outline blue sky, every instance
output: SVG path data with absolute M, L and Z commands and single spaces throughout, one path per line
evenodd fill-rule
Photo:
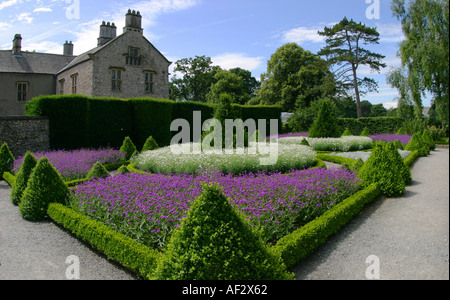
M 381 35 L 381 43 L 371 49 L 386 56 L 385 63 L 389 66 L 378 74 L 362 68 L 358 74 L 374 78 L 379 83 L 379 92 L 370 94 L 363 98 L 375 104 L 383 103 L 387 108 L 396 104 L 397 91 L 386 84 L 386 73 L 393 67 L 401 65 L 396 55 L 398 44 L 403 38 L 400 24 L 392 15 L 390 8 L 391 0 L 189 0 L 128 0 L 124 1 L 52 0 L 0 0 L 0 50 L 11 49 L 14 34 L 21 33 L 23 38 L 22 44 L 23 50 L 53 53 L 62 53 L 62 46 L 66 40 L 73 41 L 75 54 L 80 54 L 96 46 L 101 21 L 115 22 L 118 28 L 118 34 L 122 33 L 128 9 L 139 10 L 143 17 L 144 35 L 170 60 L 174 62 L 181 58 L 205 55 L 211 57 L 214 63 L 226 69 L 240 67 L 251 71 L 254 76 L 259 79 L 260 74 L 266 71 L 268 59 L 278 48 L 287 43 L 294 42 L 315 53 L 325 45 L 323 40 L 316 32 L 347 17 L 377 28 Z M 424 105 L 429 107 L 429 99 L 424 99 Z

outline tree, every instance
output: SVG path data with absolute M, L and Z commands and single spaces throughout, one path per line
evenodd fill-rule
M 329 64 L 339 66 L 335 71 L 335 74 L 338 85 L 344 89 L 349 89 L 353 88 L 357 104 L 357 118 L 362 117 L 360 97 L 367 92 L 376 91 L 378 86 L 375 80 L 366 77 L 362 79 L 357 76 L 357 70 L 361 65 L 369 66 L 371 70 L 379 72 L 381 68 L 387 67 L 385 63 L 380 62 L 386 57 L 380 54 L 375 53 L 361 47 L 361 45 L 379 44 L 379 34 L 376 28 L 368 27 L 361 23 L 356 23 L 355 21 L 344 18 L 341 22 L 330 28 L 325 26 L 324 31 L 318 34 L 326 37 L 326 46 L 320 50 L 318 54 L 326 57 Z
M 210 57 L 202 56 L 197 56 L 194 58 L 184 58 L 176 62 L 176 66 L 174 70 L 182 75 L 182 78 L 177 78 L 176 74 L 172 79 L 170 85 L 170 98 L 174 100 L 182 100 L 206 102 L 206 98 L 211 86 L 215 81 L 214 76 L 220 68 L 217 66 L 213 66 Z
M 251 98 L 246 89 L 243 78 L 233 72 L 224 70 L 221 70 L 216 73 L 214 77 L 216 81 L 215 83 L 211 85 L 209 93 L 206 96 L 207 102 L 212 103 L 218 103 L 220 95 L 225 93 L 230 95 L 233 100 L 233 103 L 240 104 L 246 104 Z
M 327 75 L 330 73 L 324 60 L 310 52 L 305 50 L 295 43 L 290 43 L 281 47 L 272 55 L 267 67 L 267 72 L 262 75 L 262 82 L 261 87 L 257 92 L 257 98 L 259 103 L 267 105 L 279 105 L 283 106 L 284 111 L 291 112 L 295 110 L 296 104 L 307 108 L 311 102 L 325 96 L 323 87 L 326 83 Z
M 414 106 L 412 101 L 410 92 L 413 88 L 412 83 L 409 79 L 405 68 L 397 68 L 388 73 L 386 80 L 388 84 L 392 87 L 397 89 L 401 97 L 397 98 L 398 102 L 398 117 L 405 119 L 411 119 L 414 113 L 412 110 Z M 415 113 L 417 118 L 421 118 L 423 110 L 420 98 L 419 96 L 419 102 L 416 103 L 415 109 Z
M 445 127 L 449 122 L 449 0 L 414 0 L 408 1 L 408 7 L 405 0 L 393 0 L 391 6 L 394 15 L 402 24 L 402 29 L 406 38 L 400 45 L 400 55 L 402 59 L 402 65 L 408 70 L 408 78 L 413 84 L 410 91 L 416 106 L 420 108 L 422 104 L 421 95 L 426 91 L 432 93 L 435 98 L 437 112 L 441 118 L 442 126 Z
M 333 102 L 327 99 L 323 99 L 320 103 L 320 109 L 318 115 L 314 121 L 309 131 L 309 135 L 307 136 L 314 138 L 341 137 L 342 133 L 339 127 L 336 116 L 336 108 Z

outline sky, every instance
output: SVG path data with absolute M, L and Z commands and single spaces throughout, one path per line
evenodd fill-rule
M 100 24 L 104 21 L 116 23 L 117 33 L 121 35 L 125 22 L 125 15 L 129 9 L 139 11 L 143 17 L 144 36 L 172 62 L 172 69 L 178 59 L 200 56 L 211 57 L 214 64 L 226 69 L 238 67 L 251 71 L 253 76 L 259 79 L 261 74 L 267 71 L 267 62 L 277 49 L 287 43 L 297 43 L 306 50 L 316 53 L 325 46 L 324 39 L 316 33 L 340 21 L 345 17 L 378 29 L 381 38 L 379 45 L 371 46 L 371 50 L 386 56 L 383 62 L 389 65 L 379 73 L 373 73 L 367 68 L 361 67 L 358 72 L 358 76 L 374 78 L 379 84 L 378 92 L 366 95 L 363 99 L 389 108 L 397 106 L 398 91 L 390 87 L 386 82 L 386 74 L 394 67 L 401 66 L 401 61 L 397 56 L 400 41 L 404 38 L 399 21 L 393 16 L 390 8 L 391 0 L 199 0 L 102 0 L 98 1 L 78 0 L 0 0 L 0 50 L 12 49 L 12 41 L 15 34 L 22 34 L 22 50 L 62 54 L 64 41 L 72 41 L 74 45 L 74 54 L 77 55 L 96 47 Z M 430 99 L 423 99 L 424 106 L 430 106 Z

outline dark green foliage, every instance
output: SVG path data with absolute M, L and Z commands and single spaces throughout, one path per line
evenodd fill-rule
M 385 143 L 377 143 L 374 147 L 373 151 L 368 161 L 366 161 L 359 171 L 358 175 L 366 187 L 374 183 L 378 183 L 383 194 L 388 197 L 400 197 L 405 191 L 406 185 L 400 170 L 392 166 L 400 164 L 395 161 L 397 157 L 391 152 L 394 151 L 398 153 L 397 149 L 394 150 Z M 403 161 L 400 156 L 400 162 L 403 163 Z
M 400 127 L 400 128 L 396 133 L 396 134 L 401 135 L 407 134 L 407 132 L 402 128 L 404 127 Z
M 424 144 L 428 146 L 430 150 L 435 150 L 436 148 L 435 142 L 433 140 L 430 130 L 426 129 L 425 128 L 422 134 L 422 139 L 424 143 Z
M 402 144 L 399 140 L 395 140 L 394 142 L 393 140 L 394 146 L 398 149 L 403 150 L 405 146 L 405 145 Z
M 104 178 L 108 177 L 108 172 L 107 170 L 102 163 L 98 162 L 94 164 L 94 165 L 89 172 L 87 176 L 88 179 L 100 178 Z
M 273 280 L 292 279 L 292 275 L 287 272 L 279 257 L 272 254 L 264 244 L 259 236 L 253 232 L 249 225 L 236 209 L 232 207 L 217 185 L 209 185 L 203 184 L 203 194 L 193 203 L 192 207 L 178 229 L 173 234 L 155 273 L 156 280 Z
M 21 167 L 16 177 L 16 181 L 11 191 L 11 197 L 12 203 L 16 206 L 20 204 L 21 199 L 26 188 L 30 177 L 33 170 L 37 164 L 37 160 L 31 152 L 27 152 L 25 156 Z
M 4 179 L 3 178 L 3 173 L 6 172 L 10 172 L 12 169 L 13 164 L 15 159 L 8 146 L 5 142 L 4 142 L 0 148 L 0 180 Z
M 117 174 L 126 174 L 130 173 L 130 172 L 127 167 L 128 166 L 123 165 L 117 170 Z
M 137 150 L 136 147 L 132 141 L 130 137 L 125 137 L 125 138 L 119 151 L 126 154 L 126 160 L 129 160 Z
M 335 114 L 336 109 L 331 101 L 327 99 L 323 99 L 321 103 L 319 113 L 309 131 L 309 137 L 316 138 L 336 137 L 341 137 L 342 133 L 339 128 Z
M 368 117 L 364 118 L 360 118 L 356 119 L 350 118 L 342 118 L 338 119 L 338 123 L 341 129 L 349 128 L 350 131 L 355 135 L 361 135 L 366 126 L 371 136 L 372 134 L 395 133 L 401 125 L 403 121 L 401 118 L 385 117 Z
M 306 138 L 302 139 L 302 140 L 300 144 L 306 146 L 310 146 L 310 145 Z
M 358 172 L 362 167 L 364 165 L 364 161 L 360 158 L 358 158 L 354 164 L 352 170 Z
M 351 131 L 350 132 L 349 128 L 346 128 L 342 135 L 343 136 L 352 136 L 353 135 Z
M 360 135 L 361 136 L 369 136 L 370 134 L 370 132 L 368 128 L 366 126 Z
M 43 157 L 38 163 L 34 169 L 29 180 L 27 187 L 24 192 L 19 207 L 20 212 L 25 219 L 32 221 L 39 221 L 44 220 L 47 216 L 47 210 L 50 203 L 56 203 L 65 204 L 66 196 L 70 193 L 68 188 L 59 174 L 56 170 L 50 163 L 47 158 Z
M 420 133 L 415 133 L 412 137 L 409 143 L 405 146 L 404 150 L 411 151 L 419 150 L 419 156 L 423 157 L 428 155 L 430 152 L 429 146 L 425 144 Z
M 151 135 L 146 141 L 141 151 L 142 152 L 154 150 L 159 148 L 158 144 L 157 143 L 153 138 Z

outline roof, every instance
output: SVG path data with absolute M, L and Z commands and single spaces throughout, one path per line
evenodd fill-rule
M 19 73 L 49 74 L 56 74 L 63 68 L 73 60 L 74 60 L 75 56 L 41 53 L 23 51 L 21 56 L 17 56 L 13 55 L 11 50 L 0 50 L 0 72 Z

